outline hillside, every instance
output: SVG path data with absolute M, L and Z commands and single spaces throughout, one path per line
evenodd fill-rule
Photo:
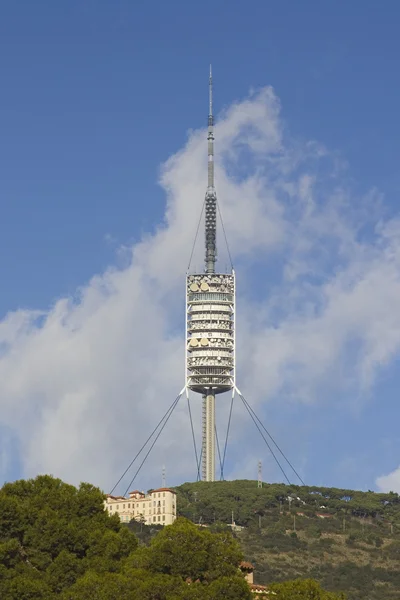
M 331 488 L 292 486 L 281 484 L 265 484 L 259 489 L 256 481 L 241 481 L 206 483 L 187 483 L 177 487 L 179 515 L 185 516 L 198 523 L 210 525 L 217 528 L 231 523 L 233 514 L 235 524 L 244 528 L 233 533 L 241 543 L 246 559 L 255 565 L 257 582 L 262 584 L 305 576 L 315 578 L 328 590 L 347 592 L 349 600 L 400 600 L 400 497 L 393 493 L 384 494 Z

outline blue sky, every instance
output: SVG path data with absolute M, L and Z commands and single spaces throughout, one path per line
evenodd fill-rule
M 228 231 L 234 250 L 244 322 L 258 309 L 249 332 L 264 332 L 260 339 L 243 334 L 238 357 L 247 391 L 291 457 L 297 457 L 304 479 L 309 483 L 375 489 L 377 479 L 394 471 L 400 462 L 400 442 L 397 425 L 398 358 L 396 289 L 397 265 L 381 263 L 393 250 L 399 205 L 400 85 L 396 76 L 400 44 L 397 28 L 400 10 L 397 3 L 325 1 L 216 2 L 149 2 L 73 0 L 63 4 L 40 0 L 0 5 L 0 202 L 0 320 L 0 385 L 3 401 L 2 480 L 46 470 L 71 480 L 84 478 L 106 486 L 125 462 L 115 448 L 122 440 L 124 457 L 135 451 L 141 428 L 150 427 L 179 384 L 180 322 L 184 265 L 171 266 L 172 287 L 164 277 L 171 264 L 156 261 L 156 245 L 166 243 L 174 210 L 186 215 L 176 231 L 187 230 L 178 249 L 170 242 L 171 258 L 190 253 L 190 237 L 197 221 L 203 188 L 202 128 L 206 125 L 208 63 L 213 62 L 216 113 L 221 122 L 221 166 L 218 191 L 223 208 L 226 195 L 240 193 L 239 179 L 257 175 L 265 168 L 258 186 L 271 177 L 265 191 L 265 232 L 272 244 L 263 244 L 256 217 L 241 234 L 238 219 L 244 209 L 257 215 L 257 201 L 226 208 Z M 373 275 L 385 286 L 365 312 L 363 324 L 349 313 L 342 323 L 343 339 L 318 373 L 302 360 L 301 326 L 319 327 L 327 305 L 336 316 L 342 304 L 332 290 L 369 280 L 368 263 L 377 265 Z M 129 339 L 114 315 L 146 312 L 146 294 L 137 292 L 136 271 L 147 266 L 158 285 L 155 323 L 166 346 L 161 354 L 147 341 L 152 331 L 139 333 L 139 325 L 132 320 Z M 237 428 L 229 461 L 231 476 L 256 476 L 256 460 L 263 451 L 244 430 Z M 307 176 L 313 184 L 317 219 L 306 223 L 296 246 L 281 242 L 293 215 L 299 212 L 298 199 Z M 267 147 L 259 154 L 247 133 L 248 152 L 237 152 L 228 169 L 229 147 L 240 148 L 241 129 L 235 130 L 233 110 L 245 111 L 250 91 L 251 124 Z M 68 354 L 69 343 L 85 347 L 84 341 L 73 342 L 74 328 L 91 332 L 92 318 L 104 309 L 85 358 L 75 364 Z M 56 424 L 63 423 L 64 410 L 73 421 L 73 445 L 86 459 L 79 470 L 66 442 L 57 455 Z M 161 450 L 171 449 L 170 483 L 190 477 L 189 458 L 177 470 L 173 464 L 184 449 L 169 439 Z M 265 372 L 261 357 L 273 364 L 279 353 L 273 349 L 283 338 L 290 347 L 273 373 Z M 160 376 L 149 389 L 142 370 L 156 359 Z M 58 358 L 52 366 L 53 378 L 44 385 L 39 376 L 53 354 Z M 100 295 L 107 285 L 119 290 L 122 306 Z M 337 235 L 324 230 L 333 198 Z M 88 434 L 82 424 L 99 412 L 105 416 Z M 282 149 L 290 171 L 273 163 L 268 161 Z M 110 406 L 119 402 L 114 428 L 106 422 Z M 156 456 L 148 473 L 148 484 L 161 471 Z M 97 404 L 100 370 L 110 375 L 101 385 L 105 395 Z M 265 478 L 279 477 L 265 457 Z M 257 99 L 257 93 L 270 85 L 274 95 Z M 397 474 L 380 487 L 400 487 Z M 96 343 L 104 344 L 104 357 L 91 353 Z M 96 467 L 101 436 L 103 471 Z M 324 324 L 325 347 L 334 345 Z M 68 327 L 68 340 L 56 337 L 63 327 Z M 142 416 L 140 396 L 150 403 Z M 274 176 L 274 201 L 267 198 Z M 313 239 L 312 247 L 304 254 L 304 242 Z M 367 336 L 365 323 L 378 325 Z M 356 301 L 364 312 L 362 289 Z M 237 448 L 247 439 L 245 457 Z M 245 359 L 258 346 L 250 366 Z M 47 440 L 37 457 L 38 440 Z M 81 384 L 82 361 L 88 367 Z M 270 377 L 263 392 L 262 375 Z M 242 249 L 259 236 L 247 253 Z M 284 187 L 289 199 L 278 196 Z M 351 261 L 360 249 L 360 262 Z M 29 419 L 35 424 L 27 435 Z M 358 249 L 349 248 L 349 237 Z M 141 346 L 132 343 L 137 334 Z

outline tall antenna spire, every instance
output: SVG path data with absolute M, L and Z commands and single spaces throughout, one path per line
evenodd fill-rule
M 217 255 L 216 244 L 216 221 L 217 199 L 214 184 L 214 124 L 212 100 L 212 70 L 210 64 L 209 85 L 209 104 L 208 127 L 208 184 L 205 201 L 205 243 L 206 247 L 205 264 L 205 273 L 215 273 L 216 253 Z
M 213 114 L 212 81 L 212 68 L 210 64 L 209 85 L 209 105 L 208 128 L 208 188 L 214 188 L 214 146 L 213 148 L 214 138 L 213 128 L 214 124 Z

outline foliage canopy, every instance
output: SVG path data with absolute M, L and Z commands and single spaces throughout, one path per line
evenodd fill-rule
M 139 547 L 137 537 L 119 522 L 118 516 L 110 516 L 104 509 L 104 497 L 100 490 L 85 482 L 76 488 L 50 476 L 40 476 L 35 479 L 7 484 L 0 490 L 0 597 L 5 600 L 49 600 L 57 596 L 64 600 L 140 600 L 210 600 L 217 596 L 247 600 L 251 597 L 249 589 L 238 568 L 241 557 L 240 547 L 229 533 L 213 534 L 209 531 L 200 529 L 185 519 L 178 519 L 174 525 L 165 528 L 154 537 L 148 547 Z
M 267 585 L 273 582 L 282 582 L 302 577 L 317 580 L 324 588 L 336 593 L 344 591 L 350 600 L 380 600 L 384 598 L 400 598 L 400 571 L 397 566 L 400 555 L 400 496 L 395 493 L 377 493 L 327 487 L 286 485 L 282 483 L 263 484 L 263 488 L 257 488 L 257 480 L 186 483 L 176 488 L 178 509 L 180 514 L 194 521 L 209 524 L 212 528 L 227 529 L 233 518 L 237 526 L 243 526 L 242 530 L 233 532 L 242 547 L 246 559 L 256 566 L 256 582 Z

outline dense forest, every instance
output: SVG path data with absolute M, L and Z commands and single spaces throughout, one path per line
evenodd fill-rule
M 178 519 L 175 524 L 158 532 L 148 546 L 139 544 L 137 537 L 119 522 L 118 516 L 110 516 L 104 509 L 104 495 L 96 488 L 88 484 L 81 484 L 79 489 L 48 476 L 40 476 L 34 480 L 17 482 L 4 485 L 0 492 L 0 597 L 5 600 L 49 599 L 59 597 L 63 600 L 109 600 L 184 599 L 209 600 L 216 597 L 236 598 L 246 600 L 250 597 L 249 588 L 237 568 L 242 556 L 239 544 L 228 533 L 215 534 L 200 529 L 186 519 Z
M 224 526 L 201 527 L 184 518 L 178 518 L 172 526 L 151 529 L 139 523 L 133 522 L 127 526 L 121 524 L 117 515 L 110 516 L 104 508 L 104 496 L 98 488 L 84 482 L 76 488 L 50 476 L 40 476 L 35 479 L 5 484 L 0 491 L 0 599 L 6 600 L 112 600 L 214 600 L 218 598 L 230 600 L 250 600 L 253 595 L 239 568 L 243 555 L 240 544 Z M 276 600 L 338 600 L 341 596 L 324 591 L 318 583 L 312 580 L 299 580 L 270 586 Z M 185 506 L 190 506 L 190 491 Z
M 400 600 L 400 497 L 394 493 L 384 493 L 365 492 L 332 488 L 293 486 L 281 484 L 265 484 L 259 489 L 256 481 L 211 482 L 187 483 L 177 488 L 179 513 L 197 523 L 209 525 L 213 528 L 223 528 L 234 521 L 233 533 L 242 546 L 245 558 L 254 564 L 256 581 L 263 584 L 302 577 L 311 577 L 320 582 L 324 588 L 333 591 L 344 590 L 350 600 Z
M 84 482 L 76 488 L 50 476 L 40 476 L 35 479 L 7 484 L 0 490 L 0 598 L 7 600 L 49 600 L 53 598 L 64 600 L 114 599 L 125 600 L 210 600 L 214 598 L 250 599 L 250 591 L 237 566 L 243 558 L 255 565 L 255 582 L 266 585 L 278 600 L 306 599 L 335 600 L 344 590 L 349 600 L 400 600 L 400 500 L 398 495 L 327 488 L 289 486 L 281 484 L 265 484 L 260 489 L 254 481 L 187 483 L 177 488 L 179 517 L 174 525 L 165 528 L 149 527 L 133 521 L 128 525 L 122 525 L 117 516 L 111 516 L 104 509 L 104 496 L 98 488 Z
M 229 533 L 214 534 L 199 528 L 185 519 L 178 519 L 175 524 L 158 532 L 147 545 L 140 545 L 136 536 L 120 524 L 118 516 L 110 516 L 104 509 L 104 496 L 99 489 L 83 482 L 78 489 L 50 476 L 40 476 L 35 479 L 7 484 L 0 490 L 0 599 L 5 600 L 51 599 L 59 597 L 63 600 L 139 600 L 162 599 L 209 600 L 216 597 L 236 598 L 246 600 L 250 597 L 249 589 L 238 568 L 242 555 L 240 546 Z

